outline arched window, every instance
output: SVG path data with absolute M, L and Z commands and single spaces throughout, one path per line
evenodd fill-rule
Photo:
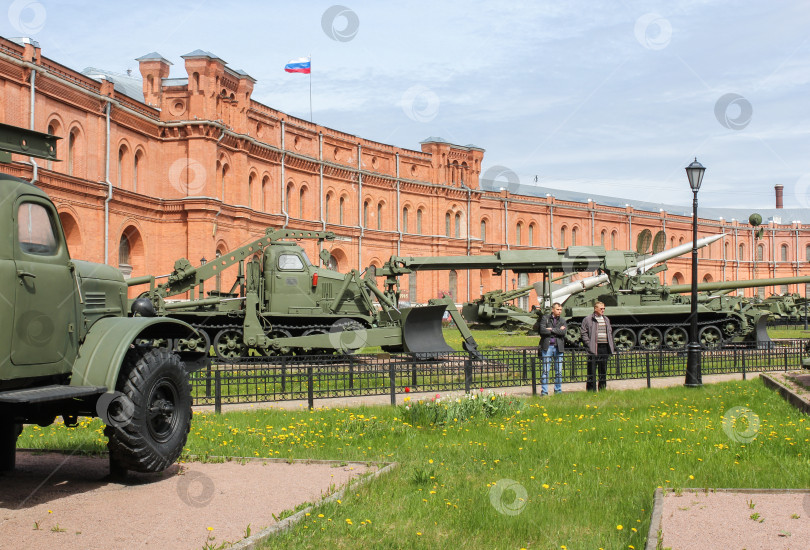
M 223 202 L 225 200 L 226 186 L 226 179 L 228 174 L 230 170 L 229 165 L 223 163 L 222 169 L 222 173 L 221 186 Z
M 265 176 L 262 181 L 261 192 L 261 210 L 265 213 L 268 209 L 267 194 L 269 192 L 270 182 L 269 177 Z
M 125 180 L 125 166 L 127 162 L 128 149 L 125 145 L 121 145 L 119 149 L 118 157 L 118 161 L 117 176 L 118 186 L 123 189 L 125 188 L 124 184 Z
M 611 249 L 616 251 L 617 247 L 618 233 L 614 230 L 611 234 Z
M 516 226 L 515 241 L 516 245 L 521 245 L 522 231 L 522 223 L 518 222 Z
M 534 230 L 535 226 L 534 223 L 531 223 L 528 228 L 528 243 L 526 243 L 530 246 L 534 246 Z
M 332 194 L 328 193 L 325 198 L 325 207 L 324 218 L 327 223 L 330 223 L 330 207 L 332 198 Z
M 253 201 L 252 201 L 254 182 L 255 178 L 255 174 L 250 174 L 248 179 L 247 192 L 247 206 L 251 209 L 253 206 Z
M 482 242 L 486 242 L 486 237 L 487 225 L 485 220 L 482 220 L 480 226 L 480 235 Z M 808 257 L 810 260 L 810 244 L 808 247 Z
M 47 134 L 55 136 L 57 134 L 57 129 L 60 124 L 56 121 L 52 121 L 48 126 Z M 49 170 L 53 170 L 53 161 L 48 160 L 45 167 Z
M 810 245 L 806 245 L 806 260 L 809 261 L 810 261 Z
M 574 227 L 571 232 L 571 245 L 573 246 L 577 246 L 578 234 L 578 228 Z
M 344 219 L 345 203 L 345 199 L 344 197 L 340 197 L 339 204 L 339 223 L 340 225 L 344 225 Z
M 136 151 L 134 158 L 133 167 L 133 191 L 138 191 L 139 189 L 140 169 L 143 161 L 144 153 L 141 151 Z
M 454 301 L 457 301 L 458 292 L 457 289 L 457 280 L 458 278 L 457 273 L 454 269 L 449 272 L 449 292 Z
M 298 217 L 300 219 L 304 219 L 305 207 L 307 198 L 306 195 L 306 191 L 307 191 L 306 187 L 302 185 L 299 191 Z
M 788 245 L 786 244 L 782 244 L 780 248 L 780 257 L 782 262 L 787 262 L 788 260 Z
M 408 208 L 404 207 L 402 211 L 402 231 L 406 233 L 408 232 Z
M 126 235 L 127 234 L 122 234 L 119 243 L 119 267 L 131 267 L 131 249 L 129 240 Z
M 564 225 L 560 230 L 560 239 L 559 248 L 566 248 L 566 239 L 567 229 Z
M 377 206 L 377 228 L 378 230 L 382 230 L 383 213 L 383 204 L 381 201 Z
M 726 242 L 724 244 L 724 259 L 728 259 L 729 257 L 729 244 L 730 243 Z
M 763 261 L 764 255 L 764 246 L 763 244 L 759 244 L 756 249 L 756 260 L 759 261 Z
M 451 214 L 447 211 L 445 218 L 445 233 L 447 237 L 450 237 L 451 233 Z
M 423 217 L 423 211 L 421 208 L 417 210 L 417 234 L 423 234 L 423 227 L 422 223 Z
M 286 190 L 285 205 L 285 210 L 288 215 L 292 215 L 292 202 L 291 204 L 293 189 L 293 183 L 289 182 Z
M 607 231 L 603 229 L 600 234 L 600 246 L 605 247 L 606 243 Z
M 745 259 L 745 245 L 741 242 L 738 247 L 738 260 L 740 261 L 744 261 Z
M 369 201 L 365 201 L 363 207 L 363 227 L 368 227 L 368 215 Z
M 454 225 L 454 235 L 456 238 L 460 238 L 461 228 L 461 216 L 460 212 L 455 214 Z
M 77 138 L 76 131 L 71 131 L 69 136 L 68 143 L 68 164 L 67 169 L 68 175 L 74 175 L 75 164 L 76 148 L 76 144 Z

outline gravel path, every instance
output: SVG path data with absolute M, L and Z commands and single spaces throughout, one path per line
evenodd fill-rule
M 104 459 L 51 453 L 36 455 L 26 452 L 17 452 L 17 471 L 0 477 L 0 549 L 53 549 L 66 550 L 123 548 L 200 549 L 208 542 L 215 546 L 227 541 L 236 542 L 243 538 L 249 523 L 253 534 L 277 522 L 274 517 L 305 502 L 313 502 L 359 475 L 374 470 L 362 464 L 333 465 L 256 461 L 240 464 L 236 462 L 176 464 L 161 474 L 131 474 L 126 484 L 108 481 L 108 461 Z
M 774 494 L 741 490 L 738 492 L 683 492 L 680 497 L 673 493 L 666 493 L 663 500 L 662 526 L 663 536 L 662 547 L 677 550 L 802 550 L 810 548 L 810 492 Z

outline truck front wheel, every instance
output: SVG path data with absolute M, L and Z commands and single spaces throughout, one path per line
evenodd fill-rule
M 186 442 L 190 427 L 191 415 L 191 400 L 190 387 L 185 369 L 179 357 L 165 348 L 155 348 L 143 353 L 133 348 L 127 356 L 119 376 L 117 389 L 131 401 L 131 418 L 105 428 L 113 473 L 120 474 L 128 470 L 143 472 L 159 472 L 164 470 L 178 459 Z

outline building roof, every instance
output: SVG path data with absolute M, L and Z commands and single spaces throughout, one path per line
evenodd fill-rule
M 210 52 L 204 50 L 198 49 L 186 54 L 180 57 L 184 59 L 203 58 L 207 58 L 220 60 L 224 62 L 221 58 Z
M 144 102 L 143 85 L 142 79 L 129 75 L 92 67 L 87 67 L 81 73 L 98 81 L 103 80 L 107 80 L 113 83 L 115 91 L 123 94 L 139 102 Z
M 164 62 L 172 66 L 172 63 L 157 52 L 152 52 L 150 53 L 135 59 L 137 61 L 146 61 L 155 60 Z
M 632 206 L 635 210 L 639 210 L 657 213 L 663 210 L 672 214 L 691 217 L 692 213 L 692 206 L 677 205 L 640 201 L 612 196 L 578 192 L 533 185 L 510 182 L 508 186 L 511 194 L 537 197 L 543 197 L 550 195 L 560 200 L 587 203 L 588 199 L 605 206 L 619 207 Z M 699 217 L 703 219 L 722 219 L 726 221 L 737 220 L 746 225 L 750 215 L 755 212 L 763 216 L 763 224 L 773 220 L 776 224 L 788 225 L 795 221 L 810 225 L 810 208 L 759 208 L 753 209 L 731 208 L 699 207 Z M 481 189 L 487 191 L 500 191 L 508 184 L 481 178 Z

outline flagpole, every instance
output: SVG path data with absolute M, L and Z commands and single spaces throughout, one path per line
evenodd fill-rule
M 313 122 L 312 105 L 312 87 L 311 66 L 311 53 L 310 56 L 310 74 L 309 85 L 310 113 L 310 120 L 311 124 Z

